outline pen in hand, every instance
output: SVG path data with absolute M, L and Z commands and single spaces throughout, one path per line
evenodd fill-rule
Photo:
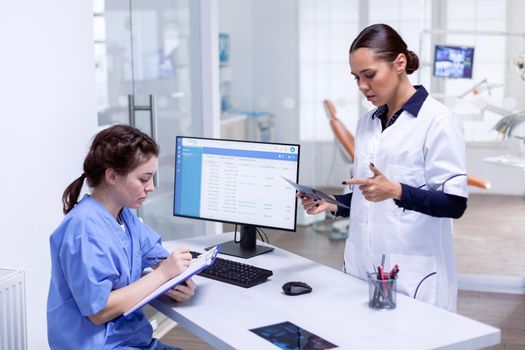
M 158 260 L 164 260 L 168 258 L 166 257 L 148 257 L 145 259 L 149 261 Z M 193 258 L 192 259 L 193 261 Z

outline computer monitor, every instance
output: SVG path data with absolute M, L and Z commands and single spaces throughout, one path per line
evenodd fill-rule
M 434 68 L 434 76 L 450 78 L 465 78 L 472 79 L 473 68 L 474 48 L 472 47 L 442 45 L 435 45 Z
M 296 144 L 286 144 L 263 142 L 257 142 L 177 136 L 176 143 L 174 198 L 173 214 L 176 216 L 215 221 L 240 225 L 240 239 L 221 244 L 221 253 L 247 258 L 273 250 L 273 248 L 256 244 L 257 227 L 272 228 L 289 231 L 296 231 L 296 222 L 297 202 L 294 189 L 282 177 L 298 182 L 300 146 Z

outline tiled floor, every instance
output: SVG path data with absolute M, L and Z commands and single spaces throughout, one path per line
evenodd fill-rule
M 525 278 L 525 202 L 521 197 L 474 195 L 469 200 L 468 210 L 463 217 L 455 222 L 454 238 L 459 272 L 463 273 L 496 275 L 503 274 Z M 502 344 L 490 349 L 507 350 L 525 350 L 525 295 L 517 295 L 460 291 L 458 299 L 458 313 L 470 318 L 489 324 L 502 329 Z M 280 232 L 266 229 L 271 243 L 320 263 L 337 268 L 341 267 L 344 245 L 344 241 L 334 241 L 329 239 L 329 233 L 324 225 L 319 225 L 317 232 L 311 227 L 299 227 L 297 232 Z M 176 345 L 188 350 L 199 350 L 212 349 L 210 346 L 180 327 L 176 327 L 161 339 L 167 343 Z
M 454 228 L 454 239 L 459 273 L 465 273 L 525 277 L 525 200 L 519 196 L 483 195 L 472 195 L 468 202 L 468 207 L 463 217 L 455 221 Z

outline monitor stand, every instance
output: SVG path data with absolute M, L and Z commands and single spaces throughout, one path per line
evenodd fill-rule
M 266 246 L 258 245 L 256 243 L 256 226 L 248 225 L 241 225 L 240 230 L 240 242 L 231 241 L 225 242 L 221 244 L 220 254 L 222 254 L 244 258 L 245 259 L 272 251 L 275 248 Z M 207 250 L 213 248 L 213 246 L 205 249 Z

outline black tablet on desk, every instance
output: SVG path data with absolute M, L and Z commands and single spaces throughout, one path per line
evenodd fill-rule
M 320 350 L 336 348 L 336 345 L 288 321 L 280 323 L 252 329 L 250 331 L 269 341 L 280 348 L 286 350 Z

